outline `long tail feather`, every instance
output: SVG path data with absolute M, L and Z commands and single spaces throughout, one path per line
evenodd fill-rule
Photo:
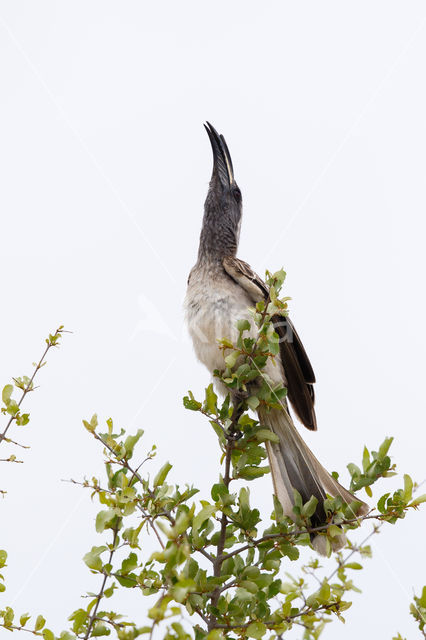
M 305 443 L 295 427 L 291 418 L 285 408 L 281 410 L 259 410 L 259 418 L 262 424 L 269 426 L 279 438 L 279 443 L 267 442 L 267 449 L 275 494 L 282 505 L 284 513 L 293 518 L 294 488 L 299 492 L 304 503 L 314 496 L 318 499 L 317 509 L 311 520 L 314 526 L 319 526 L 326 523 L 325 513 L 323 503 L 328 494 L 333 497 L 341 496 L 344 502 L 348 504 L 358 499 L 337 482 L 323 467 Z M 314 548 L 321 554 L 325 554 L 326 550 L 324 536 L 316 536 L 313 541 Z M 346 540 L 344 534 L 334 539 L 333 550 L 337 550 L 345 544 Z M 368 512 L 368 505 L 363 502 L 353 517 L 357 517 Z

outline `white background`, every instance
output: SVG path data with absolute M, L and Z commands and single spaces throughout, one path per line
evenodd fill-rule
M 226 136 L 244 201 L 244 217 L 239 255 L 261 273 L 284 266 L 288 274 L 286 294 L 292 296 L 291 315 L 311 357 L 317 376 L 318 434 L 303 433 L 322 463 L 347 477 L 346 462 L 360 459 L 363 444 L 376 448 L 386 435 L 394 435 L 395 462 L 420 482 L 425 478 L 425 332 L 424 267 L 426 144 L 426 9 L 423 2 L 267 2 L 131 1 L 15 2 L 3 0 L 0 9 L 1 354 L 1 383 L 31 370 L 31 363 L 42 352 L 44 336 L 62 323 L 71 330 L 39 376 L 40 389 L 25 402 L 33 417 L 29 426 L 9 433 L 31 446 L 23 465 L 2 464 L 0 486 L 9 492 L 1 504 L 1 546 L 9 550 L 8 589 L 0 601 L 21 611 L 43 612 L 56 632 L 66 627 L 65 617 L 82 603 L 79 595 L 100 585 L 80 561 L 87 549 L 103 540 L 95 533 L 89 493 L 60 480 L 102 474 L 101 450 L 80 424 L 96 410 L 102 420 L 110 416 L 128 429 L 144 428 L 146 432 L 140 455 L 156 441 L 160 453 L 150 468 L 152 475 L 167 458 L 175 462 L 170 479 L 207 489 L 218 473 L 215 436 L 206 422 L 183 410 L 181 397 L 191 387 L 198 396 L 210 378 L 195 358 L 183 324 L 182 304 L 189 270 L 195 261 L 203 204 L 211 169 L 211 149 L 201 123 L 207 118 Z M 426 509 L 394 527 L 388 525 L 373 539 L 374 557 L 356 578 L 364 593 L 356 596 L 344 628 L 337 620 L 323 633 L 326 639 L 390 638 L 398 631 L 411 639 L 419 635 L 407 612 L 412 593 L 425 583 L 424 541 Z M 143 622 L 146 604 L 131 592 L 115 605 Z M 251 486 L 266 513 L 271 509 L 270 477 Z

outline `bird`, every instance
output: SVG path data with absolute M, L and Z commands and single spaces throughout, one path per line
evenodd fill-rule
M 237 257 L 242 215 L 242 195 L 235 179 L 232 159 L 224 137 L 208 121 L 205 126 L 213 152 L 213 168 L 205 204 L 197 260 L 189 275 L 184 305 L 186 321 L 196 355 L 212 374 L 215 370 L 224 371 L 223 350 L 219 350 L 219 341 L 226 339 L 235 344 L 238 336 L 237 321 L 243 318 L 249 320 L 252 336 L 257 334 L 249 308 L 268 297 L 268 287 L 247 263 Z M 265 371 L 274 384 L 284 385 L 288 391 L 279 409 L 267 409 L 260 404 L 257 409 L 259 422 L 278 436 L 279 442 L 267 441 L 266 446 L 274 491 L 286 515 L 294 520 L 294 490 L 298 491 L 304 503 L 314 496 L 317 500 L 316 510 L 311 519 L 312 526 L 319 527 L 327 523 L 324 501 L 328 496 L 335 497 L 340 495 L 346 504 L 356 501 L 359 505 L 354 516 L 362 516 L 368 512 L 368 505 L 360 501 L 340 484 L 321 464 L 304 441 L 295 425 L 288 404 L 302 425 L 312 431 L 317 430 L 314 385 L 316 376 L 301 340 L 290 318 L 273 317 L 275 330 L 279 335 L 280 351 L 274 364 L 268 360 Z M 327 555 L 327 543 L 324 535 L 311 535 L 313 548 L 321 555 Z M 332 538 L 332 550 L 337 551 L 347 543 L 343 532 Z M 219 382 L 219 391 L 226 395 L 230 390 Z M 239 398 L 234 398 L 230 397 L 236 406 Z

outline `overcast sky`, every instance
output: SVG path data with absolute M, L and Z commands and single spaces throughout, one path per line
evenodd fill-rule
M 80 560 L 86 551 L 102 540 L 95 532 L 89 494 L 60 480 L 102 474 L 101 452 L 80 424 L 96 410 L 102 420 L 112 415 L 118 425 L 146 430 L 142 452 L 157 442 L 159 452 L 151 474 L 167 459 L 174 461 L 173 481 L 193 483 L 205 491 L 217 475 L 215 437 L 207 422 L 183 409 L 181 398 L 190 387 L 198 396 L 210 380 L 207 371 L 196 361 L 184 327 L 182 307 L 188 272 L 195 261 L 204 200 L 212 165 L 211 148 L 201 122 L 207 119 L 226 136 L 245 205 L 239 254 L 259 273 L 284 267 L 288 275 L 284 293 L 292 297 L 291 314 L 316 370 L 318 433 L 303 433 L 320 460 L 347 479 L 346 462 L 360 460 L 363 444 L 375 449 L 387 435 L 394 435 L 395 462 L 419 482 L 425 478 L 424 364 L 426 355 L 424 270 L 426 143 L 426 8 L 423 2 L 249 1 L 112 2 L 107 0 L 62 2 L 3 0 L 0 5 L 0 114 L 1 306 L 1 384 L 30 371 L 32 362 L 42 353 L 44 336 L 62 323 L 71 331 L 39 377 L 40 388 L 25 403 L 33 418 L 29 427 L 10 434 L 31 445 L 23 465 L 2 465 L 0 486 L 9 493 L 1 503 L 1 546 L 9 550 L 8 589 L 0 601 L 21 611 L 43 612 L 55 631 L 65 628 L 65 617 L 81 604 L 80 594 L 99 585 Z M 425 509 L 395 526 L 385 526 L 373 540 L 374 557 L 357 578 L 364 594 L 356 595 L 344 629 L 337 620 L 323 633 L 327 640 L 368 638 L 388 640 L 398 631 L 412 639 L 418 633 L 407 612 L 413 592 L 425 583 Z M 253 484 L 251 489 L 267 514 L 271 508 L 270 477 Z M 131 593 L 116 606 L 142 621 L 146 604 Z

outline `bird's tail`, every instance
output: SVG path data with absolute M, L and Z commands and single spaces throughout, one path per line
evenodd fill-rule
M 261 423 L 270 428 L 279 438 L 279 443 L 266 442 L 275 494 L 283 507 L 284 514 L 294 518 L 293 506 L 294 502 L 294 488 L 299 492 L 305 504 L 313 495 L 318 501 L 316 512 L 311 519 L 313 526 L 320 526 L 327 523 L 323 503 L 327 496 L 336 497 L 340 495 L 345 503 L 349 504 L 358 499 L 338 483 L 322 466 L 302 439 L 284 406 L 282 410 L 271 410 L 259 409 L 259 418 Z M 324 536 L 317 535 L 313 539 L 313 545 L 317 552 L 326 555 L 326 540 Z M 345 545 L 347 539 L 343 535 L 334 537 L 332 542 L 333 550 L 336 551 Z M 366 514 L 369 510 L 368 505 L 362 502 L 353 517 Z

